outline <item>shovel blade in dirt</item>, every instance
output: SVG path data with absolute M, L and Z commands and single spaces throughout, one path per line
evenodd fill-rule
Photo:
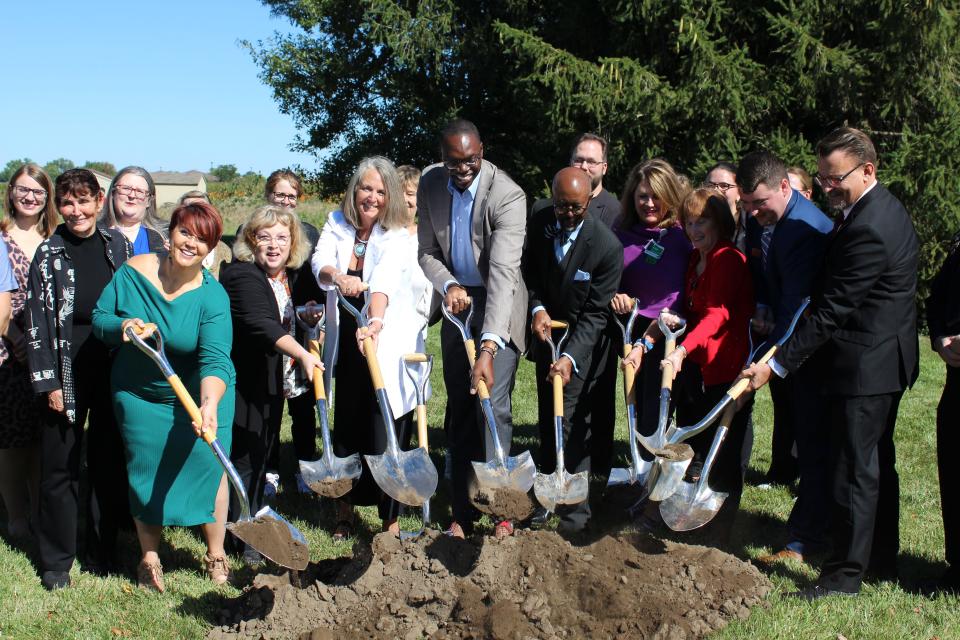
M 321 428 L 323 447 L 322 457 L 315 461 L 299 460 L 299 467 L 303 480 L 311 490 L 321 496 L 329 498 L 340 498 L 352 489 L 354 481 L 362 475 L 362 466 L 359 454 L 352 454 L 346 457 L 338 457 L 333 454 L 333 446 L 328 421 L 328 403 L 326 398 L 322 371 L 318 368 L 314 371 L 313 380 L 317 411 Z M 310 351 L 320 357 L 318 340 L 310 340 Z
M 653 480 L 649 489 L 649 497 L 652 501 L 659 502 L 668 498 L 679 489 L 693 456 L 693 452 L 689 445 L 672 445 L 660 450 L 653 463 L 656 468 L 655 477 L 648 475 L 648 479 Z M 675 448 L 680 453 L 674 453 Z

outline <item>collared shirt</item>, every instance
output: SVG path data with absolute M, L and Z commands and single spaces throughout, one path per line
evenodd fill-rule
M 451 217 L 450 221 L 451 233 L 450 253 L 452 265 L 452 272 L 458 283 L 464 286 L 483 286 L 483 281 L 477 265 L 473 249 L 472 232 L 472 214 L 480 179 L 480 171 L 468 188 L 462 192 L 453 185 L 452 180 L 448 180 L 447 188 L 451 195 Z

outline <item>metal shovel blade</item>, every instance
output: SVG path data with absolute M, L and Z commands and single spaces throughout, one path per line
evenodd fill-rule
M 552 512 L 556 510 L 556 505 L 574 505 L 582 503 L 587 499 L 589 491 L 588 473 L 585 471 L 570 475 L 565 469 L 559 467 L 553 474 L 537 474 L 534 480 L 534 491 L 538 500 L 543 507 Z
M 707 524 L 719 511 L 729 493 L 713 491 L 709 486 L 708 478 L 718 452 L 725 438 L 736 410 L 734 406 L 729 406 L 724 412 L 704 462 L 700 478 L 696 483 L 684 483 L 671 497 L 660 504 L 660 513 L 665 523 L 674 531 L 689 531 Z
M 314 373 L 313 380 L 317 411 L 319 419 L 323 444 L 322 457 L 315 461 L 299 460 L 299 467 L 303 480 L 312 491 L 321 496 L 329 498 L 339 498 L 351 490 L 354 482 L 362 473 L 362 466 L 359 454 L 355 453 L 345 457 L 338 457 L 333 454 L 333 446 L 328 421 L 328 405 L 325 392 L 322 371 L 318 368 Z M 310 351 L 319 357 L 319 342 L 311 340 Z
M 656 502 L 665 500 L 675 493 L 680 486 L 693 457 L 693 452 L 689 445 L 681 444 L 679 445 L 669 445 L 658 451 L 653 464 L 657 468 L 656 475 L 649 488 L 649 499 Z
M 226 529 L 265 557 L 279 565 L 294 570 L 301 571 L 308 566 L 310 557 L 308 544 L 302 533 L 270 507 L 264 507 L 253 517 L 242 518 L 234 523 L 227 523 Z
M 728 494 L 723 492 L 715 492 L 707 486 L 698 492 L 696 483 L 681 483 L 685 485 L 680 488 L 669 498 L 660 504 L 660 513 L 664 521 L 671 530 L 679 532 L 685 532 L 699 528 L 710 522 L 720 509 Z
M 364 456 L 378 486 L 393 499 L 410 506 L 421 506 L 436 491 L 438 480 L 436 469 L 425 450 L 418 448 L 410 451 L 398 451 L 392 456 L 389 452 L 379 455 L 368 455 Z

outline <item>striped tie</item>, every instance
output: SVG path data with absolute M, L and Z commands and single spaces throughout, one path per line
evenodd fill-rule
M 765 271 L 767 267 L 767 258 L 775 226 L 776 225 L 768 225 L 763 228 L 760 239 L 762 254 L 762 266 Z

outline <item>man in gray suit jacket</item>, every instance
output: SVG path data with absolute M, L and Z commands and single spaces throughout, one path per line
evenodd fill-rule
M 453 518 L 449 533 L 459 537 L 471 531 L 476 516 L 467 496 L 472 460 L 483 460 L 482 439 L 486 433 L 479 403 L 471 396 L 482 379 L 490 390 L 502 448 L 509 452 L 512 434 L 512 394 L 519 355 L 525 348 L 527 294 L 519 274 L 526 227 L 526 195 L 501 169 L 483 159 L 483 146 L 476 126 L 467 120 L 454 120 L 445 126 L 440 136 L 442 163 L 426 168 L 417 189 L 419 264 L 435 289 L 434 301 L 458 314 L 474 304 L 472 333 L 481 335 L 475 366 L 470 370 L 462 339 L 456 328 L 444 320 L 441 332 L 445 384 L 448 400 L 444 426 L 451 455 L 452 506 Z M 492 442 L 487 442 L 486 451 L 492 456 Z

